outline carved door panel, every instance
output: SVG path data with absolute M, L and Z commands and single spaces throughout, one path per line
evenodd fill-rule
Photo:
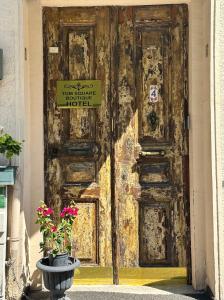
M 108 96 L 110 87 L 109 74 L 110 67 L 109 14 L 109 8 L 44 8 L 43 16 L 44 20 L 44 45 L 45 67 L 45 168 L 46 177 L 45 181 L 46 185 L 45 190 L 46 200 L 55 210 L 59 210 L 71 201 L 75 201 L 79 209 L 79 215 L 74 228 L 74 243 L 71 252 L 84 263 L 92 264 L 111 265 L 111 217 L 110 154 L 110 104 Z M 56 104 L 56 80 L 81 80 L 83 79 L 101 79 L 102 91 L 102 105 L 98 108 L 86 109 L 59 109 Z
M 118 10 L 118 35 L 116 48 L 119 54 L 117 60 L 118 96 L 115 116 L 116 122 L 115 165 L 117 219 L 117 240 L 118 266 L 122 267 L 137 266 L 186 266 L 190 260 L 186 253 L 187 249 L 190 249 L 189 238 L 189 211 L 186 175 L 186 163 L 188 154 L 187 137 L 187 130 L 185 126 L 185 120 L 188 104 L 187 85 L 187 7 L 183 5 L 166 5 L 164 6 L 138 7 L 126 7 Z

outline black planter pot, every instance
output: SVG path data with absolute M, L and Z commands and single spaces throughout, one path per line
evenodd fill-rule
M 69 298 L 65 295 L 65 291 L 71 287 L 73 282 L 74 272 L 75 268 L 80 266 L 79 260 L 72 257 L 69 257 L 66 253 L 61 255 L 57 255 L 53 260 L 52 257 L 46 257 L 39 260 L 36 265 L 38 269 L 40 269 L 43 273 L 44 284 L 46 289 L 50 290 L 51 294 L 51 300 L 69 300 Z M 66 257 L 67 256 L 67 260 Z
M 58 254 L 55 256 L 54 257 L 51 253 L 48 257 L 48 260 L 49 266 L 65 266 L 70 265 L 70 262 L 68 253 L 63 253 L 59 254 Z

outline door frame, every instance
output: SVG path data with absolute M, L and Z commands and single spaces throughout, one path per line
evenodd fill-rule
M 191 213 L 191 232 L 192 254 L 192 272 L 193 286 L 197 289 L 201 289 L 205 287 L 207 283 L 205 279 L 207 274 L 211 273 L 211 278 L 215 278 L 214 273 L 214 258 L 210 259 L 209 265 L 205 266 L 206 257 L 210 254 L 210 245 L 206 244 L 206 240 L 210 239 L 205 230 L 209 226 L 205 221 L 205 216 L 210 217 L 213 221 L 213 215 L 210 202 L 212 198 L 211 169 L 209 152 L 211 147 L 210 137 L 210 124 L 204 123 L 203 128 L 197 125 L 206 120 L 210 110 L 209 105 L 209 96 L 205 96 L 205 91 L 201 92 L 201 85 L 204 82 L 209 82 L 209 73 L 202 76 L 200 71 L 202 66 L 208 68 L 210 64 L 210 59 L 205 60 L 203 55 L 204 51 L 204 45 L 201 41 L 208 41 L 207 32 L 211 32 L 201 20 L 201 5 L 200 1 L 178 1 L 174 0 L 166 1 L 157 0 L 146 3 L 149 1 L 136 1 L 136 4 L 149 5 L 167 3 L 165 4 L 188 3 L 190 10 L 189 21 L 190 25 L 189 70 L 189 109 L 191 117 L 191 126 L 189 134 L 190 146 L 190 191 Z M 31 205 L 31 212 L 38 206 L 39 199 L 44 197 L 43 181 L 44 183 L 43 164 L 44 155 L 43 138 L 43 62 L 42 31 L 42 13 L 41 11 L 43 6 L 76 6 L 73 0 L 67 1 L 57 0 L 53 1 L 45 0 L 40 1 L 33 1 L 27 4 L 25 13 L 27 17 L 26 21 L 26 25 L 29 30 L 25 32 L 27 45 L 29 50 L 29 62 L 26 75 L 27 95 L 27 103 L 30 110 L 29 117 L 26 121 L 30 130 L 29 134 L 30 140 L 30 156 L 34 159 L 30 168 L 31 172 L 30 185 L 33 189 L 26 187 L 30 189 Z M 31 225 L 31 234 L 30 243 L 32 248 L 38 252 L 38 248 L 39 238 L 35 226 Z M 35 271 L 35 260 L 40 255 L 32 256 L 31 267 L 31 272 Z M 90 1 L 79 2 L 79 6 L 96 5 L 96 0 L 94 3 Z M 200 149 L 201 144 L 205 145 L 208 149 L 202 157 Z M 208 101 L 204 105 L 204 114 L 201 113 L 203 99 L 204 95 Z M 104 1 L 104 5 L 117 4 L 113 1 Z M 201 170 L 208 170 L 207 175 L 203 177 Z M 208 8 L 204 7 L 204 14 L 207 15 Z M 33 35 L 36 39 L 35 46 L 32 42 Z M 118 5 L 127 4 L 125 1 L 120 1 Z M 210 15 L 208 12 L 208 28 L 210 23 Z M 135 5 L 134 0 L 130 5 Z M 207 140 L 202 139 L 205 135 Z
M 115 124 L 117 119 L 118 109 L 118 84 L 117 80 L 118 76 L 117 57 L 121 53 L 116 51 L 120 49 L 118 45 L 119 38 L 118 27 L 120 10 L 127 8 L 133 10 L 134 16 L 137 9 L 144 10 L 144 6 L 110 6 L 102 7 L 103 9 L 108 11 L 108 17 L 110 21 L 109 31 L 111 60 L 109 64 L 110 68 L 109 88 L 110 98 L 109 125 L 110 139 L 109 143 L 110 147 L 111 177 L 111 198 L 111 223 L 112 257 L 113 279 L 113 284 L 119 284 L 119 270 L 120 266 L 119 259 L 119 241 L 121 236 L 119 233 L 119 204 L 117 200 L 120 194 L 116 192 L 116 184 L 117 180 L 116 175 L 116 148 L 117 138 Z M 186 231 L 181 233 L 185 242 L 181 249 L 185 248 L 187 275 L 187 282 L 191 284 L 191 257 L 189 249 L 191 244 L 189 231 L 190 225 L 189 185 L 188 142 L 188 128 L 184 129 L 186 120 L 188 113 L 188 69 L 187 65 L 188 57 L 188 12 L 185 5 L 179 4 L 182 12 L 177 16 L 182 17 L 181 26 L 183 26 L 183 32 L 178 35 L 183 42 L 178 47 L 182 59 L 181 62 L 182 63 L 180 71 L 185 83 L 181 85 L 181 91 L 182 97 L 181 102 L 183 116 L 182 123 L 178 122 L 178 126 L 180 126 L 183 138 L 179 143 L 186 144 L 185 154 L 182 158 L 183 189 L 183 193 L 184 213 L 184 223 L 186 227 Z M 69 11 L 65 8 L 60 8 L 56 12 L 53 7 L 43 9 L 43 35 L 44 61 L 44 121 L 45 167 L 45 180 L 49 184 L 48 173 L 48 161 L 51 156 L 48 148 L 52 142 L 48 143 L 49 126 L 53 124 L 48 122 L 48 111 L 51 108 L 47 101 L 51 98 L 48 94 L 49 85 L 48 80 L 48 75 L 53 75 L 50 70 L 53 65 L 49 63 L 48 50 L 48 41 L 50 32 L 48 28 L 49 24 L 52 24 L 52 18 L 55 18 L 55 13 L 63 18 L 63 14 Z M 140 220 L 141 210 L 145 202 L 146 196 L 137 205 L 139 208 L 137 227 L 138 225 L 138 242 L 136 246 L 137 256 L 136 258 L 139 262 L 139 266 L 142 266 L 141 261 L 141 224 Z M 152 264 L 144 265 L 150 267 L 169 266 L 171 263 L 171 256 L 168 262 L 154 265 Z M 154 6 L 162 13 L 173 5 L 160 6 Z M 45 183 L 45 197 L 50 194 L 48 187 Z M 83 11 L 91 9 L 95 10 L 95 7 L 83 7 Z M 72 7 L 70 12 L 76 14 L 76 8 Z M 134 58 L 136 71 L 137 71 L 137 56 Z M 170 14 L 173 23 L 176 19 L 172 16 L 175 9 Z M 137 104 L 139 98 L 135 98 L 136 108 L 140 108 Z M 99 240 L 97 239 L 96 249 L 99 249 Z M 82 202 L 88 202 L 86 198 L 79 200 Z M 169 256 L 169 250 L 170 246 L 168 241 L 168 247 L 167 251 Z M 137 123 L 139 124 L 139 111 L 138 113 L 138 121 L 135 117 Z M 134 50 L 138 43 L 134 42 Z M 96 216 L 96 222 L 98 225 L 98 216 Z M 62 31 L 58 28 L 58 35 Z M 162 23 L 166 22 L 163 16 Z M 152 6 L 145 6 L 148 9 Z M 99 234 L 97 229 L 96 237 Z M 134 40 L 138 37 L 134 35 Z M 98 254 L 96 261 L 99 260 Z

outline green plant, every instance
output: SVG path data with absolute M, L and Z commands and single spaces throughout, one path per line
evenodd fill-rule
M 17 141 L 14 139 L 13 139 L 11 135 L 7 134 L 2 134 L 4 135 L 0 135 L 0 153 L 1 153 L 6 156 L 7 159 L 11 160 L 11 158 L 15 155 L 19 155 L 22 149 L 22 143 Z
M 71 249 L 72 231 L 72 226 L 75 219 L 78 213 L 78 210 L 73 203 L 68 207 L 64 207 L 60 215 L 60 222 L 56 222 L 57 218 L 54 216 L 54 212 L 52 208 L 47 207 L 47 205 L 42 201 L 40 205 L 37 209 L 37 217 L 36 224 L 40 224 L 40 231 L 43 235 L 43 240 L 40 244 L 41 251 L 45 252 L 54 256 L 58 255 L 57 254 L 66 252 L 70 253 Z

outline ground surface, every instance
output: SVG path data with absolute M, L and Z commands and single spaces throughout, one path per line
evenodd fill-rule
M 95 293 L 83 292 L 84 293 L 77 292 L 79 293 L 70 294 L 70 299 L 84 300 L 88 299 L 99 300 L 189 300 L 198 299 L 202 300 L 206 300 L 210 299 L 207 296 L 203 295 L 198 296 L 194 295 L 194 296 L 173 295 L 136 295 L 130 294 L 110 293 L 102 293 L 93 292 Z
M 112 268 L 106 267 L 94 267 L 81 267 L 75 271 L 74 284 L 70 290 L 67 293 L 71 300 L 85 300 L 89 299 L 98 300 L 191 300 L 195 299 L 202 300 L 207 300 L 210 298 L 203 293 L 195 292 L 191 285 L 187 285 L 187 272 L 186 268 L 136 268 L 123 268 L 119 269 L 119 285 L 112 285 L 113 279 L 113 272 Z M 46 300 L 50 299 L 49 294 L 46 290 L 45 292 L 40 292 L 30 293 L 25 300 Z
M 119 286 L 111 286 L 73 286 L 71 290 L 67 294 L 71 300 L 116 300 L 191 300 L 195 299 L 202 300 L 209 300 L 210 298 L 203 293 L 199 293 L 194 291 L 191 286 L 178 286 L 174 287 L 160 286 L 158 288 L 154 287 L 147 287 Z M 45 291 L 41 292 L 34 292 L 29 294 L 27 298 L 25 296 L 24 299 L 43 300 L 50 300 L 49 293 Z

